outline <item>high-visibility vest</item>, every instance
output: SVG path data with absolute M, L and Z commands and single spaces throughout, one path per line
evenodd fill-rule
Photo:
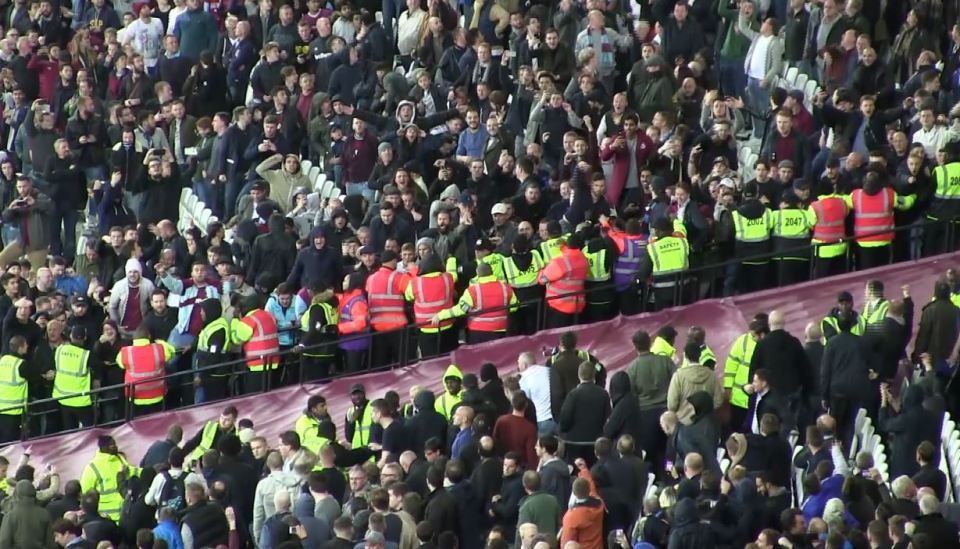
M 120 491 L 120 476 L 132 477 L 139 475 L 139 469 L 130 465 L 123 456 L 98 451 L 83 472 L 80 481 L 82 491 L 96 490 L 99 495 L 98 512 L 116 522 L 120 517 L 124 496 Z
M 561 236 L 543 241 L 539 247 L 540 254 L 544 262 L 548 262 L 553 259 L 561 255 L 561 247 L 565 242 L 565 238 Z
M 540 254 L 537 250 L 532 250 L 531 253 L 532 258 L 529 266 L 525 270 L 520 270 L 512 256 L 504 257 L 503 264 L 504 275 L 507 283 L 513 288 L 527 288 L 539 285 L 537 279 L 539 272 L 544 267 L 544 262 Z
M 748 332 L 739 336 L 732 345 L 725 361 L 723 387 L 731 390 L 731 405 L 745 409 L 749 407 L 749 395 L 743 390 L 744 386 L 750 383 L 749 374 L 751 360 L 756 346 L 756 342 L 750 333 Z
M 849 210 L 848 206 L 844 198 L 838 195 L 822 196 L 809 207 L 815 217 L 813 229 L 812 240 L 816 245 L 816 256 L 822 258 L 834 258 L 846 253 L 847 245 L 843 240 L 846 231 L 845 220 Z
M 868 195 L 861 189 L 854 190 L 851 196 L 854 213 L 854 233 L 858 242 L 870 242 L 891 243 L 894 237 L 893 229 L 895 228 L 894 213 L 896 198 L 894 190 L 890 188 L 885 188 L 875 195 Z
M 19 374 L 19 368 L 23 361 L 20 357 L 8 354 L 0 357 L 0 415 L 22 415 L 28 399 L 28 392 L 27 381 Z
M 748 243 L 756 243 L 768 241 L 770 236 L 771 215 L 769 210 L 765 210 L 763 214 L 759 218 L 753 219 L 747 218 L 735 210 L 732 214 L 735 228 L 735 237 L 737 242 Z
M 685 238 L 674 236 L 652 239 L 647 243 L 646 249 L 652 264 L 652 273 L 654 277 L 674 274 L 688 270 L 689 244 Z M 655 287 L 659 284 L 674 285 L 674 280 L 655 282 Z
M 509 312 L 507 308 L 511 300 L 512 290 L 506 283 L 495 280 L 488 280 L 481 282 L 469 285 L 468 291 L 473 301 L 474 307 L 467 321 L 467 328 L 472 331 L 485 332 L 503 332 L 507 330 Z
M 219 426 L 219 422 L 215 420 L 208 420 L 204 425 L 202 432 L 200 441 L 197 447 L 191 452 L 190 456 L 191 460 L 199 460 L 202 458 L 203 454 L 213 448 L 216 436 Z
M 952 162 L 945 165 L 934 168 L 934 173 L 936 181 L 936 186 L 934 194 L 934 198 L 940 200 L 960 200 L 960 162 Z
M 210 338 L 219 330 L 223 330 L 225 334 L 225 348 L 216 350 L 215 352 L 222 353 L 229 352 L 231 345 L 231 332 L 229 323 L 222 316 L 206 324 L 198 336 L 197 350 L 207 352 L 211 351 L 209 343 Z
M 338 326 L 338 314 L 336 309 L 328 303 L 323 302 L 321 303 L 314 303 L 310 305 L 301 317 L 300 323 L 302 332 L 309 332 L 311 328 L 310 324 L 313 311 L 317 308 L 322 309 L 323 319 L 323 323 L 313 327 L 316 331 L 328 326 L 332 328 Z M 335 347 L 332 344 L 328 345 L 321 345 L 315 348 L 304 348 L 302 355 L 308 357 L 325 358 L 330 357 L 335 355 Z M 308 347 L 317 343 L 316 341 L 308 343 L 305 341 L 303 343 Z M 330 342 L 336 339 L 335 334 L 331 334 Z
M 416 277 L 412 282 L 412 288 L 414 296 L 414 302 L 413 306 L 416 322 L 422 332 L 434 333 L 448 329 L 453 326 L 453 320 L 443 320 L 435 327 L 430 325 L 431 319 L 442 310 L 451 307 L 454 301 L 455 282 L 452 274 L 445 272 Z
M 251 338 L 244 343 L 243 347 L 249 371 L 263 371 L 265 367 L 272 370 L 278 368 L 279 339 L 278 328 L 275 317 L 262 309 L 256 309 L 243 318 L 241 322 L 250 328 L 253 334 Z
M 578 249 L 563 248 L 561 255 L 551 260 L 544 268 L 539 277 L 540 282 L 546 285 L 545 295 L 548 306 L 562 313 L 569 314 L 581 313 L 587 304 L 583 292 L 588 270 L 588 263 L 582 252 Z
M 319 429 L 320 421 L 316 418 L 307 414 L 302 414 L 295 423 L 294 429 L 300 438 L 301 446 L 308 449 L 315 454 L 319 454 L 321 448 L 330 443 L 330 440 L 319 435 Z
M 503 264 L 504 257 L 500 254 L 496 252 L 492 252 L 479 259 L 479 261 L 490 266 L 493 274 L 498 280 L 505 280 Z
M 446 390 L 440 397 L 436 399 L 435 406 L 435 410 L 442 415 L 448 420 L 452 419 L 454 409 L 462 400 L 462 391 L 456 395 L 451 394 Z
M 118 364 L 125 369 L 124 379 L 126 397 L 132 398 L 134 405 L 148 405 L 161 402 L 166 392 L 166 386 L 164 378 L 164 366 L 171 358 L 162 344 L 158 343 L 141 344 L 137 345 L 135 340 L 134 345 L 125 346 L 121 349 Z
M 372 326 L 375 331 L 385 331 L 406 326 L 407 320 L 404 310 L 405 297 L 402 290 L 399 286 L 404 274 L 382 267 L 367 278 L 366 285 L 366 290 L 368 297 L 370 320 Z
M 700 365 L 707 366 L 711 361 L 715 367 L 717 363 L 716 356 L 710 347 L 704 344 L 699 358 L 697 362 Z M 685 367 L 691 364 L 685 355 L 681 363 L 681 368 Z
M 611 277 L 611 273 L 606 264 L 606 253 L 607 251 L 605 247 L 601 247 L 598 251 L 584 251 L 583 254 L 588 263 L 588 271 L 586 281 L 591 282 L 602 282 L 609 281 Z
M 626 236 L 623 241 L 624 247 L 617 259 L 614 265 L 613 274 L 613 279 L 617 290 L 621 291 L 625 290 L 636 282 L 637 275 L 643 255 L 644 243 L 640 235 Z
M 675 361 L 676 351 L 675 346 L 673 346 L 661 337 L 657 336 L 651 345 L 650 353 L 668 358 L 672 361 Z
M 880 324 L 886 318 L 889 307 L 889 301 L 885 299 L 881 299 L 875 303 L 869 302 L 864 305 L 863 313 L 860 316 L 866 328 L 867 327 Z
M 822 343 L 826 343 L 831 338 L 835 335 L 840 333 L 837 317 L 836 317 L 831 314 L 823 318 L 821 322 Z M 866 323 L 864 319 L 864 315 L 857 315 L 857 322 L 851 328 L 850 332 L 854 335 L 860 336 L 865 333 Z M 831 330 L 827 330 L 828 326 Z
M 789 239 L 804 239 L 810 237 L 810 230 L 807 224 L 807 217 L 803 211 L 795 208 L 779 209 L 772 213 L 773 219 L 773 226 L 772 233 L 774 237 Z
M 371 401 L 367 401 L 362 412 L 359 417 L 355 417 L 354 422 L 354 429 L 351 442 L 352 448 L 366 447 L 370 441 L 370 431 L 373 424 Z
M 56 370 L 52 394 L 53 398 L 59 399 L 59 404 L 68 407 L 82 407 L 91 406 L 90 388 L 89 351 L 72 344 L 65 344 L 57 348 L 55 354 L 55 362 Z

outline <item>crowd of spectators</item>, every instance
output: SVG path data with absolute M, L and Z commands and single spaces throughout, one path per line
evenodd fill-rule
M 0 439 L 6 441 L 124 419 L 132 415 L 443 354 L 465 341 L 472 343 L 791 283 L 955 250 L 960 209 L 960 5 L 946 0 L 560 0 L 258 1 L 13 0 L 0 9 L 1 136 L 0 365 L 3 375 Z M 555 371 L 527 353 L 517 360 L 524 375 L 503 394 L 489 370 L 481 387 L 453 366 L 447 393 L 436 398 L 436 417 L 418 419 L 432 404 L 360 398 L 341 438 L 321 412 L 279 442 L 280 467 L 262 440 L 233 436 L 236 411 L 202 429 L 189 452 L 161 452 L 138 471 L 104 438 L 92 463 L 124 474 L 106 481 L 98 468 L 61 488 L 26 464 L 15 471 L 0 547 L 90 546 L 90 538 L 132 543 L 151 520 L 153 505 L 163 532 L 180 531 L 183 546 L 202 547 L 200 532 L 220 536 L 207 544 L 330 545 L 472 547 L 560 543 L 671 546 L 907 546 L 904 532 L 917 527 L 913 547 L 957 546 L 955 527 L 938 518 L 946 490 L 917 491 L 899 477 L 937 468 L 940 412 L 954 397 L 942 387 L 956 358 L 956 279 L 952 275 L 925 306 L 910 361 L 929 374 L 901 395 L 896 384 L 914 322 L 909 292 L 887 303 L 881 283 L 870 284 L 859 317 L 848 294 L 801 342 L 783 331 L 783 317 L 756 318 L 727 361 L 721 382 L 703 331 L 677 353 L 651 347 L 673 337 L 634 337 L 641 366 L 605 380 L 601 363 L 574 352 L 557 400 Z M 861 455 L 852 469 L 841 457 L 860 408 L 890 437 L 892 497 Z M 173 508 L 143 478 L 162 462 L 171 471 L 192 469 Z M 142 373 L 147 347 L 163 372 L 182 374 L 160 386 L 161 397 L 119 386 Z M 801 465 L 804 499 L 791 508 L 790 432 L 818 459 Z M 261 496 L 259 516 L 251 480 L 263 472 L 290 495 Z M 321 496 L 347 465 L 351 482 L 324 506 Z M 204 224 L 181 202 L 192 193 L 216 218 Z M 122 525 L 116 537 L 91 535 L 90 521 Z M 659 500 L 645 499 L 648 469 L 658 478 Z M 408 424 L 429 423 L 437 436 L 417 439 Z M 309 497 L 317 511 L 298 522 L 297 504 Z M 457 406 L 463 393 L 487 389 L 481 402 Z M 731 465 L 721 472 L 716 450 L 723 439 Z M 140 513 L 121 520 L 117 496 Z M 35 508 L 55 496 L 69 507 Z M 22 414 L 20 388 L 35 412 Z M 547 379 L 551 394 L 527 386 Z M 387 488 L 367 498 L 366 484 Z
M 913 303 L 908 285 L 895 300 L 882 297 L 882 281 L 868 280 L 860 312 L 847 292 L 840 293 L 836 308 L 805 327 L 802 341 L 785 329 L 784 312 L 758 313 L 724 359 L 710 350 L 711 334 L 698 325 L 687 328 L 682 347 L 674 325 L 632 334 L 634 355 L 628 367 L 609 376 L 602 358 L 579 348 L 575 332 L 562 333 L 557 349 L 546 357 L 523 351 L 509 372 L 484 363 L 476 375 L 450 365 L 439 393 L 413 386 L 407 400 L 392 389 L 373 399 L 361 383 L 352 383 L 345 417 L 331 417 L 325 390 L 309 397 L 300 416 L 282 418 L 283 432 L 270 440 L 257 432 L 261 417 L 247 417 L 233 404 L 200 425 L 170 425 L 164 438 L 151 443 L 137 466 L 129 462 L 124 441 L 100 435 L 96 448 L 76 454 L 87 463 L 79 479 L 61 479 L 56 469 L 31 462 L 30 447 L 24 447 L 16 465 L 1 457 L 0 546 L 23 548 L 219 548 L 518 549 L 911 548 L 960 546 L 960 511 L 951 468 L 960 446 L 947 448 L 945 430 L 953 430 L 949 364 L 956 361 L 960 291 L 944 277 L 935 284 L 933 300 L 924 306 L 914 338 Z M 954 315 L 951 329 L 942 326 L 946 314 Z

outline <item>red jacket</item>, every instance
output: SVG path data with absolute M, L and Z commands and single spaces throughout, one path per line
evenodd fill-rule
M 562 534 L 559 546 L 564 548 L 569 541 L 577 542 L 582 549 L 604 549 L 605 543 L 603 532 L 603 519 L 605 511 L 604 503 L 599 497 L 589 469 L 579 471 L 578 476 L 587 480 L 590 485 L 590 494 L 586 501 L 574 504 L 563 516 L 562 527 Z

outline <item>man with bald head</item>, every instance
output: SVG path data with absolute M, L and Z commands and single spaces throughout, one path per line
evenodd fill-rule
M 769 314 L 770 333 L 757 343 L 750 365 L 750 380 L 759 369 L 766 370 L 770 387 L 776 393 L 782 396 L 787 402 L 788 412 L 795 416 L 813 389 L 813 375 L 803 346 L 798 339 L 785 329 L 786 318 L 782 311 L 775 310 Z M 789 418 L 781 418 L 782 423 L 793 424 Z M 798 428 L 802 434 L 804 425 L 797 424 Z

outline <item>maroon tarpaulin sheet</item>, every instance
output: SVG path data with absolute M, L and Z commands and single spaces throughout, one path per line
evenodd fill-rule
M 887 298 L 899 297 L 902 284 L 910 284 L 916 305 L 916 319 L 922 306 L 931 298 L 934 281 L 960 259 L 958 253 L 849 274 L 781 289 L 771 290 L 734 298 L 709 300 L 687 306 L 576 327 L 580 346 L 597 356 L 611 372 L 627 367 L 633 356 L 630 337 L 638 329 L 653 331 L 665 323 L 672 323 L 680 333 L 676 347 L 682 348 L 687 326 L 700 325 L 706 329 L 708 343 L 719 358 L 718 375 L 730 344 L 744 331 L 750 317 L 758 312 L 778 309 L 786 313 L 787 329 L 801 339 L 806 324 L 823 316 L 834 305 L 837 293 L 845 289 L 853 294 L 857 310 L 861 307 L 864 281 L 875 277 L 885 282 Z M 283 388 L 268 393 L 233 399 L 242 417 L 252 418 L 258 434 L 266 436 L 273 446 L 279 433 L 292 428 L 310 394 L 323 392 L 342 438 L 344 414 L 349 404 L 348 386 L 359 381 L 364 383 L 370 399 L 381 397 L 388 389 L 398 391 L 404 403 L 409 399 L 409 388 L 416 384 L 440 393 L 442 372 L 452 360 L 445 358 L 426 361 L 402 369 L 338 379 L 326 385 Z M 90 430 L 29 441 L 34 465 L 50 463 L 66 478 L 78 478 L 96 449 L 96 437 L 102 434 L 112 434 L 133 463 L 137 463 L 152 442 L 163 438 L 169 425 L 177 423 L 183 426 L 186 437 L 193 436 L 206 420 L 216 418 L 224 404 L 217 403 L 140 418 L 116 428 Z M 539 357 L 543 347 L 555 347 L 560 330 L 543 331 L 534 336 L 519 336 L 481 345 L 460 347 L 450 358 L 466 373 L 478 373 L 482 362 L 494 362 L 503 376 L 516 374 L 516 357 L 523 351 L 534 351 Z M 13 462 L 20 457 L 24 444 L 5 447 L 0 453 Z

